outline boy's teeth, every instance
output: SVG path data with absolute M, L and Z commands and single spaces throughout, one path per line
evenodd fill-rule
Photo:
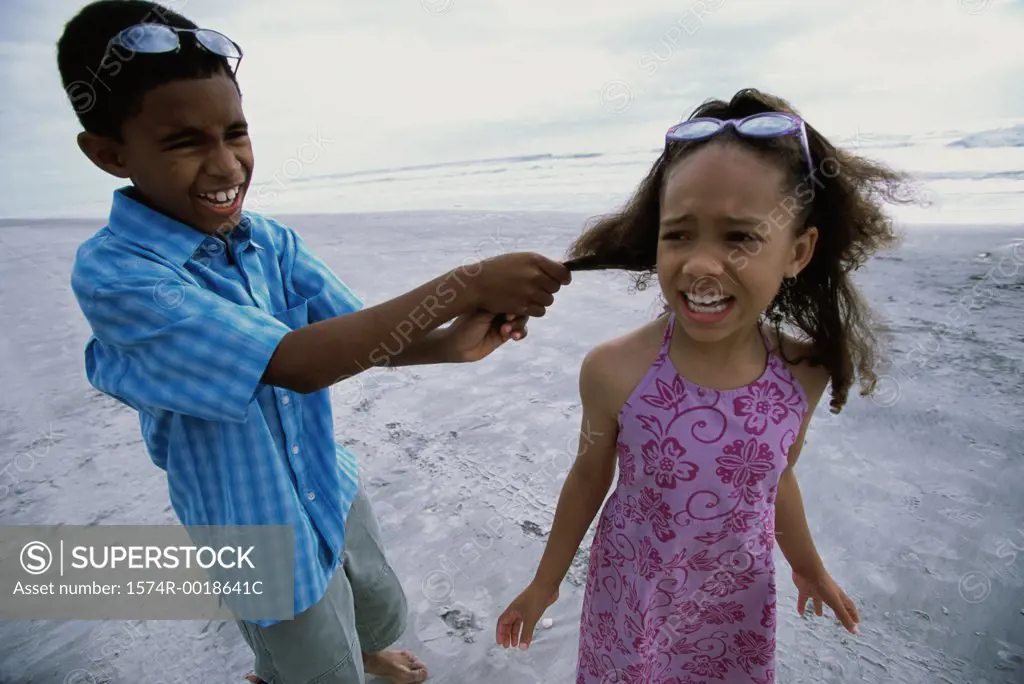
M 200 196 L 212 202 L 223 203 L 233 202 L 237 196 L 239 191 L 239 186 L 225 191 L 219 191 L 215 193 L 200 193 Z

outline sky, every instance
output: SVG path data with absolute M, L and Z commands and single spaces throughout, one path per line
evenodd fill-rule
M 317 172 L 337 172 L 549 152 L 592 152 L 657 147 L 665 129 L 708 97 L 727 98 L 740 87 L 754 86 L 785 98 L 825 135 L 876 135 L 977 130 L 1024 120 L 1024 49 L 1024 0 L 697 0 L 376 0 L 371 3 L 331 0 L 169 0 L 165 4 L 201 25 L 223 31 L 246 51 L 238 75 L 257 157 L 256 183 L 278 173 L 311 140 L 321 140 Z M 87 162 L 73 140 L 80 128 L 58 80 L 54 47 L 64 24 L 84 2 L 68 0 L 4 0 L 0 6 L 0 144 L 1 216 L 36 215 L 50 207 L 109 202 L 109 192 L 120 185 Z

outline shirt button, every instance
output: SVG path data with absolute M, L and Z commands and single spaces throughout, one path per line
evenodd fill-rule
M 315 499 L 315 493 L 311 491 L 307 493 L 307 498 L 311 501 Z
M 283 395 L 281 400 L 284 405 L 288 405 L 290 402 L 290 397 L 286 394 L 284 395 Z
M 292 453 L 294 454 L 298 454 L 300 450 L 299 446 L 298 445 L 294 445 L 292 448 Z

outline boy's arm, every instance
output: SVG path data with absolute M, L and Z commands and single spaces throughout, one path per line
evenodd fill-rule
M 451 272 L 447 282 L 440 283 L 434 296 L 429 296 L 410 312 L 369 355 L 363 366 L 381 366 L 396 367 L 454 362 L 445 331 L 438 328 L 465 312 L 461 304 L 452 305 L 459 292 L 471 287 L 468 280 L 482 268 L 482 264 L 471 264 L 461 271 Z M 363 302 L 307 245 L 296 231 L 268 217 L 263 218 L 277 228 L 285 240 L 281 271 L 286 275 L 286 285 L 308 301 L 308 320 L 313 323 L 362 310 Z M 414 335 L 421 330 L 423 335 Z
M 312 323 L 359 311 L 365 307 L 360 297 L 332 271 L 330 267 L 309 247 L 297 232 L 269 217 L 263 219 L 280 230 L 285 242 L 285 256 L 282 260 L 282 271 L 287 274 L 287 286 L 308 301 L 308 321 Z M 396 331 L 398 337 L 386 340 L 390 353 L 387 365 L 391 367 L 421 365 L 445 362 L 442 331 L 433 329 L 420 339 L 410 343 L 403 336 L 407 327 L 401 325 Z M 428 324 L 432 327 L 445 323 L 454 318 L 453 312 L 440 309 L 430 309 L 429 314 L 425 311 L 415 311 L 415 325 Z M 452 289 L 445 286 L 442 290 L 446 299 L 451 299 Z M 374 354 L 375 360 L 383 354 Z
M 134 407 L 166 410 L 213 421 L 244 422 L 261 384 L 270 384 L 301 392 L 317 390 L 387 360 L 382 342 L 395 347 L 393 335 L 408 334 L 409 342 L 424 337 L 440 323 L 435 321 L 421 329 L 409 321 L 427 305 L 436 304 L 452 316 L 478 307 L 498 312 L 524 310 L 532 315 L 542 315 L 562 282 L 568 282 L 568 272 L 562 265 L 537 254 L 505 255 L 441 276 L 404 295 L 374 307 L 322 320 L 294 331 L 258 307 L 237 305 L 182 277 L 178 271 L 156 261 L 136 260 L 131 269 L 119 268 L 116 249 L 93 246 L 80 251 L 72 272 L 72 289 L 94 334 L 86 349 L 86 373 L 94 387 Z
M 405 294 L 378 305 L 313 323 L 291 332 L 284 337 L 269 363 L 264 378 L 270 384 L 290 388 L 300 392 L 316 391 L 375 366 L 391 365 L 391 351 L 396 347 L 407 348 L 424 338 L 443 323 L 469 311 L 483 309 L 497 313 L 516 313 L 542 317 L 553 301 L 553 294 L 570 281 L 569 271 L 561 264 L 534 253 L 505 254 L 446 273 Z
M 420 339 L 408 345 L 404 345 L 398 353 L 391 356 L 388 362 L 389 367 L 400 367 L 436 364 L 449 362 L 444 343 L 444 332 L 440 329 L 435 329 Z

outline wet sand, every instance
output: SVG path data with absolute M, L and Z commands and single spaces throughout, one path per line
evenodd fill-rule
M 874 261 L 857 277 L 891 334 L 882 394 L 871 401 L 854 395 L 840 417 L 819 406 L 798 471 L 810 525 L 828 570 L 859 605 L 862 633 L 850 636 L 831 617 L 800 619 L 788 567 L 779 552 L 778 682 L 1010 683 L 1024 680 L 1024 401 L 1024 246 L 1024 227 L 909 227 L 901 249 Z M 580 415 L 576 378 L 582 357 L 594 344 L 639 326 L 657 313 L 655 289 L 632 294 L 625 274 L 582 273 L 562 292 L 546 317 L 531 322 L 529 338 L 475 365 L 380 370 L 334 388 L 336 435 L 356 453 L 393 561 L 410 599 L 409 628 L 399 645 L 417 651 L 432 670 L 431 682 L 571 683 L 589 535 L 547 616 L 554 622 L 525 654 L 494 645 L 494 620 L 531 577 L 541 555 L 562 480 L 575 453 Z M 98 221 L 0 222 L 0 521 L 4 524 L 174 524 L 163 473 L 151 463 L 142 445 L 135 413 L 91 389 L 84 377 L 81 353 L 89 332 L 67 283 L 74 249 L 103 223 Z M 423 213 L 284 217 L 370 305 L 401 293 L 459 264 L 507 251 L 536 250 L 560 258 L 585 218 L 564 213 Z M 6 684 L 130 682 L 240 682 L 252 659 L 233 623 L 148 621 L 0 622 L 0 682 Z

